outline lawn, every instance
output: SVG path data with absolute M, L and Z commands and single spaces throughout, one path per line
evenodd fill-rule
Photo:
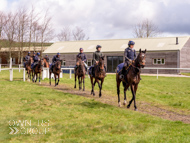
M 7 72 L 0 72 L 0 112 L 1 116 L 0 125 L 1 126 L 0 133 L 0 142 L 78 142 L 137 142 L 141 143 L 157 142 L 190 142 L 190 125 L 177 121 L 176 122 L 167 120 L 141 113 L 123 109 L 113 106 L 101 103 L 94 100 L 79 96 L 65 93 L 50 88 L 42 87 L 36 84 L 21 81 L 22 73 L 14 72 L 15 81 L 11 82 L 7 81 L 8 77 Z M 183 92 L 180 88 L 186 89 L 181 81 L 189 82 L 182 78 L 172 80 L 167 82 L 166 78 L 160 78 L 157 81 L 155 77 L 144 77 L 139 88 L 139 93 L 138 100 L 147 100 L 151 102 L 157 102 L 161 105 L 171 106 L 172 108 L 188 110 L 189 108 L 187 104 L 189 99 L 184 100 L 183 97 L 189 96 L 188 90 Z M 182 95 L 181 102 L 185 102 L 180 106 L 175 106 L 172 104 L 167 104 L 170 102 L 165 100 L 170 100 L 171 103 L 174 99 L 168 98 L 163 99 L 155 96 L 151 93 L 160 94 L 162 93 L 167 96 L 170 89 L 170 95 L 174 94 L 179 94 L 174 91 L 176 87 L 169 86 L 164 87 L 163 82 L 175 84 L 177 81 L 181 83 L 178 86 L 180 95 Z M 105 82 L 104 89 L 105 91 L 110 87 L 113 87 L 104 93 L 110 93 L 110 96 L 115 96 L 115 83 L 114 75 L 109 75 L 106 80 L 110 82 Z M 14 135 L 9 134 L 14 123 L 23 120 L 31 121 L 31 126 L 27 125 L 15 124 L 15 127 L 20 131 Z M 73 86 L 73 80 L 68 79 L 68 75 L 64 75 L 66 76 L 61 82 L 67 83 L 67 85 Z M 161 84 L 155 92 L 155 86 L 154 82 Z M 25 132 L 26 130 L 32 128 L 36 129 L 31 132 Z M 90 86 L 86 79 L 86 85 L 89 90 Z M 38 122 L 42 122 L 42 120 L 47 122 L 39 125 Z M 150 90 L 150 95 L 148 92 L 144 95 L 146 90 Z M 177 95 L 176 100 L 181 99 Z M 168 91 L 160 91 L 165 89 Z M 45 132 L 45 127 L 48 131 Z
M 150 103 L 156 106 L 159 106 L 163 108 L 169 109 L 173 111 L 177 111 L 181 112 L 182 109 L 185 115 L 185 113 L 190 114 L 190 78 L 170 77 L 159 77 L 159 80 L 155 77 L 147 76 L 142 76 L 142 80 L 139 85 L 139 87 L 137 93 L 137 101 L 145 101 Z M 106 94 L 112 96 L 117 96 L 116 83 L 115 75 L 107 75 L 107 76 L 103 85 L 103 94 Z M 70 79 L 69 80 L 69 75 L 65 74 L 63 79 L 61 79 L 60 83 L 66 84 L 72 87 L 74 87 L 74 78 Z M 91 85 L 90 80 L 87 76 L 86 80 L 86 88 L 87 90 L 91 90 Z M 127 92 L 127 96 L 128 100 L 131 99 L 131 92 Z M 121 84 L 121 98 L 123 101 L 123 88 Z M 98 86 L 96 84 L 96 90 L 98 90 Z M 45 82 L 48 82 L 48 79 L 46 79 Z M 78 81 L 77 83 L 77 89 L 78 87 Z

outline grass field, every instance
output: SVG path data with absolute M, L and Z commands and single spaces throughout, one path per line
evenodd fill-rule
M 94 100 L 79 96 L 62 92 L 57 90 L 40 86 L 36 84 L 21 81 L 22 73 L 14 72 L 14 82 L 8 82 L 9 77 L 7 72 L 3 71 L 0 74 L 0 111 L 1 115 L 0 126 L 0 142 L 106 142 L 137 142 L 141 143 L 158 142 L 190 142 L 190 124 L 185 124 L 179 121 L 171 121 L 138 112 L 123 109 L 113 106 L 101 103 Z M 143 79 L 140 84 L 137 99 L 169 108 L 179 110 L 184 110 L 187 114 L 189 111 L 190 99 L 188 98 L 190 94 L 189 87 L 190 84 L 189 79 L 183 78 L 164 78 L 160 77 L 157 81 L 155 77 L 142 77 Z M 110 96 L 116 96 L 115 87 L 115 80 L 114 75 L 108 75 L 108 76 L 104 85 L 104 94 L 110 94 Z M 31 120 L 32 126 L 26 126 L 23 130 L 21 124 L 15 125 L 20 131 L 14 135 L 10 135 L 10 127 L 12 127 L 13 120 L 16 121 Z M 20 134 L 25 132 L 27 128 L 37 128 L 43 132 L 45 127 L 50 129 L 46 134 L 40 134 L 35 130 L 36 135 L 28 133 L 29 134 Z M 61 83 L 65 83 L 70 86 L 73 86 L 73 80 L 68 79 L 68 75 L 64 75 L 67 76 L 61 80 Z M 48 122 L 49 126 L 45 122 L 43 126 L 38 126 L 38 119 L 40 122 L 44 120 Z M 86 85 L 88 91 L 90 88 L 89 80 L 86 78 Z

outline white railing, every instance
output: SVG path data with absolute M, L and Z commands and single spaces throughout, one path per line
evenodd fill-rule
M 188 71 L 189 70 L 190 72 L 190 68 L 162 68 L 150 67 L 146 67 L 143 69 L 147 70 L 145 69 L 153 70 L 157 70 L 157 80 L 159 75 L 159 70 L 179 70 L 177 71 L 183 70 L 187 70 Z

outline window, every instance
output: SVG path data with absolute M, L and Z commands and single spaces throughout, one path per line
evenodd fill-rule
M 66 61 L 63 60 L 62 62 L 62 66 L 66 66 Z
M 165 64 L 165 59 L 153 59 L 153 64 L 156 65 L 161 65 Z
M 88 67 L 92 66 L 92 62 L 93 64 L 92 60 L 87 60 L 87 63 Z

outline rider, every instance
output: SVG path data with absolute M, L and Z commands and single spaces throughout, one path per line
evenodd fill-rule
M 95 75 L 95 71 L 96 65 L 98 65 L 100 57 L 102 57 L 103 54 L 102 54 L 101 50 L 102 46 L 98 45 L 96 47 L 97 52 L 96 50 L 93 54 L 93 62 L 94 66 L 92 68 L 92 75 L 94 76 Z M 104 68 L 106 72 L 106 68 L 104 64 Z
M 48 63 L 49 63 L 49 59 L 48 55 L 45 55 L 44 60 L 45 58 Z
M 128 45 L 129 47 L 125 49 L 124 55 L 125 57 L 125 61 L 124 66 L 122 70 L 122 74 L 120 76 L 121 79 L 125 78 L 124 77 L 125 68 L 129 66 L 132 62 L 132 61 L 136 59 L 136 52 L 134 48 L 135 42 L 131 41 L 129 41 Z
M 34 70 L 37 64 L 40 59 L 39 60 L 40 53 L 38 52 L 36 56 L 33 58 L 34 62 L 32 65 L 32 69 Z
M 81 48 L 78 50 L 81 52 L 77 55 L 76 59 L 80 57 L 81 57 L 82 60 L 85 66 L 86 70 L 87 70 L 88 67 L 86 63 L 85 63 L 87 60 L 86 56 L 83 52 L 83 48 Z M 78 68 L 76 64 L 76 70 Z
M 28 52 L 28 54 L 25 58 L 24 66 L 26 69 L 26 64 L 30 59 L 30 52 Z
M 56 62 L 59 61 L 60 61 L 60 53 L 58 51 L 57 55 L 54 56 L 52 60 L 51 71 L 53 71 L 53 68 Z

